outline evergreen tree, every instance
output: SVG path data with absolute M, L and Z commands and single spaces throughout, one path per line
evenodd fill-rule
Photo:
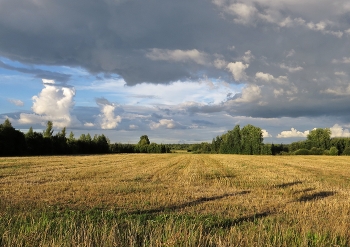
M 24 153 L 26 149 L 25 135 L 20 131 L 13 128 L 11 123 L 9 119 L 6 119 L 3 124 L 0 124 L 0 155 L 3 156 L 7 156 L 20 155 Z
M 46 129 L 43 134 L 44 138 L 51 138 L 53 134 L 53 125 L 52 121 L 48 121 L 46 127 Z

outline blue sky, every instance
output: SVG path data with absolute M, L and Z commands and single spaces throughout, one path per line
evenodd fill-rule
M 141 135 L 147 134 L 151 141 L 166 143 L 209 141 L 238 125 L 252 124 L 262 128 L 265 142 L 287 143 L 305 138 L 308 132 L 314 128 L 331 128 L 333 136 L 349 137 L 350 119 L 349 113 L 350 97 L 349 71 L 350 61 L 349 39 L 350 35 L 350 4 L 346 1 L 320 1 L 280 0 L 204 0 L 183 1 L 158 0 L 144 1 L 130 0 L 76 1 L 73 5 L 72 1 L 14 0 L 0 1 L 0 122 L 9 117 L 14 127 L 26 131 L 30 126 L 41 132 L 48 120 L 53 121 L 56 131 L 65 126 L 78 137 L 81 133 L 105 134 L 114 142 L 137 142 Z

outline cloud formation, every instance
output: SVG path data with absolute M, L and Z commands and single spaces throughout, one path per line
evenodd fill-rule
M 80 125 L 80 123 L 76 116 L 72 115 L 71 112 L 74 106 L 74 100 L 75 92 L 74 88 L 70 87 L 66 85 L 61 85 L 57 84 L 52 80 L 42 79 L 44 87 L 40 93 L 36 96 L 32 97 L 33 102 L 32 111 L 35 112 L 31 114 L 25 113 L 20 113 L 19 123 L 26 124 L 34 124 L 40 122 L 43 126 L 48 121 L 52 121 L 54 126 L 58 128 L 69 127 Z
M 245 64 L 241 62 L 232 62 L 227 65 L 227 69 L 232 73 L 234 80 L 238 82 L 242 80 L 246 79 L 247 75 L 246 75 L 245 71 L 249 66 L 249 64 Z
M 303 132 L 299 131 L 294 128 L 290 128 L 292 129 L 289 131 L 282 131 L 279 135 L 278 133 L 277 138 L 286 138 L 303 137 L 307 137 L 308 133 L 311 131 L 307 130 Z
M 172 126 L 186 126 L 183 130 L 193 127 L 208 128 L 210 122 L 221 131 L 231 126 L 227 119 L 244 117 L 257 124 L 273 119 L 290 119 L 277 127 L 275 134 L 266 126 L 261 126 L 272 135 L 305 137 L 305 133 L 295 129 L 313 129 L 315 124 L 289 123 L 291 119 L 305 117 L 309 123 L 314 119 L 327 119 L 326 126 L 347 126 L 350 121 L 349 111 L 350 99 L 349 75 L 350 57 L 349 44 L 350 6 L 347 1 L 324 0 L 321 5 L 319 1 L 283 0 L 279 1 L 261 0 L 167 0 L 159 1 L 111 0 L 97 1 L 89 0 L 35 1 L 13 0 L 2 1 L 0 11 L 0 74 L 2 85 L 16 84 L 20 77 L 26 77 L 26 86 L 22 91 L 35 88 L 38 78 L 46 78 L 42 92 L 33 98 L 32 114 L 22 112 L 20 119 L 22 123 L 44 122 L 50 119 L 58 126 L 83 126 L 91 130 L 96 128 L 130 130 L 134 132 L 146 130 L 163 131 Z M 8 87 L 0 92 L 3 106 L 22 105 L 17 99 L 27 102 L 28 98 L 12 94 L 13 88 Z M 108 102 L 97 102 L 97 108 L 93 99 L 101 96 L 108 98 Z M 282 127 L 290 130 L 282 135 Z M 8 72 L 11 76 L 1 75 Z M 218 120 L 226 123 L 225 127 Z M 339 134 L 347 135 L 339 130 Z
M 24 102 L 20 100 L 16 99 L 8 99 L 9 102 L 17 106 L 24 106 Z
M 350 137 L 350 133 L 349 129 L 343 129 L 343 127 L 338 124 L 335 124 L 334 126 L 330 128 L 331 132 L 331 137 Z
M 155 48 L 150 50 L 146 55 L 149 59 L 154 60 L 172 61 L 179 62 L 185 62 L 185 63 L 190 61 L 194 62 L 198 64 L 205 65 L 207 62 L 206 54 L 202 53 L 195 49 L 191 50 L 175 50 L 159 49 Z
M 172 129 L 181 128 L 185 128 L 180 124 L 176 122 L 172 119 L 161 119 L 157 122 L 153 122 L 150 124 L 150 128 L 153 130 L 160 128 Z
M 119 116 L 115 116 L 114 112 L 116 108 L 116 105 L 103 98 L 100 98 L 96 99 L 96 102 L 100 108 L 101 115 L 100 113 L 98 116 L 97 121 L 102 129 L 115 129 L 122 120 L 123 119 Z

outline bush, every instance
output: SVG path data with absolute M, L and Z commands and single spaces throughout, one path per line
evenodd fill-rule
M 293 154 L 293 153 L 282 151 L 279 153 L 277 154 L 280 155 L 289 155 Z
M 344 155 L 349 156 L 350 154 L 350 147 L 346 147 L 343 152 L 342 155 Z
M 310 151 L 306 149 L 300 149 L 296 151 L 293 153 L 296 155 L 310 155 Z
M 338 149 L 335 147 L 331 147 L 329 153 L 330 155 L 337 156 L 338 154 Z
M 324 152 L 325 151 L 321 148 L 312 147 L 310 151 L 310 154 L 315 155 L 322 155 Z

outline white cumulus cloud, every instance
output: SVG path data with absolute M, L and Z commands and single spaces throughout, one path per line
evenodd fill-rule
M 248 103 L 256 101 L 260 98 L 261 98 L 261 90 L 259 86 L 255 85 L 249 85 L 242 89 L 241 97 L 238 98 L 234 100 L 235 102 L 244 103 Z
M 272 137 L 273 136 L 269 134 L 267 130 L 263 129 L 262 130 L 263 139 L 264 138 Z
M 71 112 L 74 106 L 75 88 L 64 85 L 56 85 L 53 80 L 42 79 L 44 87 L 40 93 L 36 96 L 32 97 L 33 101 L 32 109 L 35 114 L 31 114 L 21 113 L 20 116 L 19 123 L 28 124 L 40 123 L 44 125 L 46 121 L 52 121 L 54 126 L 60 128 L 81 125 L 76 116 L 72 115 Z
M 9 102 L 17 106 L 24 106 L 24 102 L 20 100 L 16 99 L 8 99 Z
M 90 122 L 88 122 L 84 123 L 84 126 L 87 127 L 94 127 L 95 125 L 94 124 Z
M 331 132 L 331 137 L 350 137 L 350 133 L 349 129 L 343 129 L 343 127 L 337 124 L 334 125 L 334 126 L 330 128 Z
M 288 78 L 285 76 L 280 76 L 276 78 L 272 75 L 268 73 L 258 72 L 256 74 L 256 79 L 258 79 L 267 82 L 271 82 L 276 83 L 281 85 L 285 85 L 288 84 Z
M 121 121 L 123 119 L 119 116 L 115 116 L 114 110 L 116 109 L 116 105 L 112 103 L 111 104 L 108 100 L 101 98 L 103 99 L 97 99 L 96 102 L 99 105 L 101 114 L 98 115 L 98 119 L 97 120 L 100 125 L 101 128 L 104 129 L 112 129 L 116 128 Z
M 150 128 L 153 130 L 161 128 L 161 127 L 169 129 L 173 129 L 181 127 L 181 125 L 173 120 L 174 119 L 162 119 L 158 121 L 160 122 L 153 122 L 150 124 Z
M 283 138 L 300 137 L 307 137 L 308 133 L 309 135 L 309 130 L 307 130 L 303 132 L 299 131 L 294 128 L 290 128 L 292 129 L 289 131 L 282 131 L 279 135 L 278 133 L 277 138 Z
M 245 79 L 247 75 L 246 75 L 245 71 L 249 66 L 249 64 L 245 64 L 241 62 L 232 62 L 227 65 L 227 69 L 231 72 L 233 76 L 236 81 L 240 81 Z

